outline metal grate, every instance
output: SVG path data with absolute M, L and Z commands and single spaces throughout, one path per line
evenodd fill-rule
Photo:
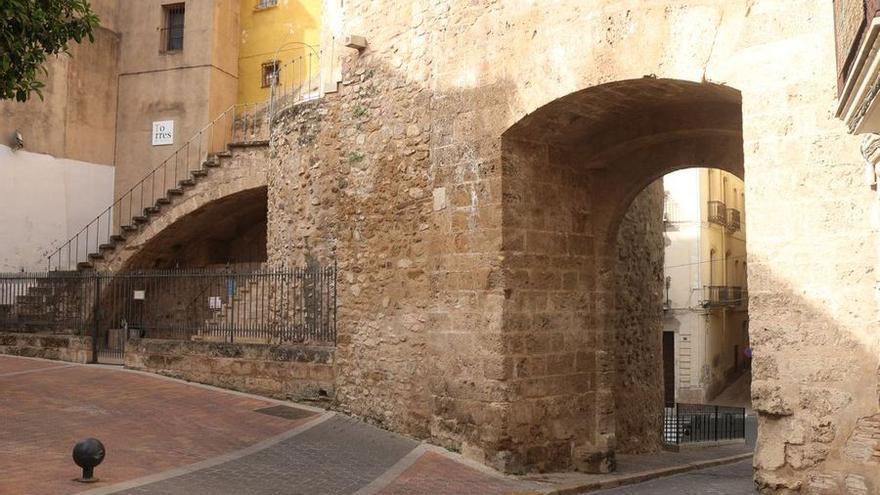
M 307 418 L 314 415 L 316 413 L 303 409 L 281 405 L 254 410 L 259 413 L 291 420 Z
M 185 14 L 185 4 L 178 4 L 163 6 L 164 16 L 164 25 L 162 29 L 163 51 L 171 52 L 183 50 L 184 42 Z

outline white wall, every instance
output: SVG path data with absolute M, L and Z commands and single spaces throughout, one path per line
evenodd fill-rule
M 58 159 L 49 155 L 33 153 L 24 150 L 12 151 L 8 146 L 0 145 L 0 272 L 46 270 L 46 255 L 51 246 L 59 245 L 78 232 L 84 226 L 110 205 L 113 199 L 114 170 L 112 166 L 95 164 L 67 159 Z

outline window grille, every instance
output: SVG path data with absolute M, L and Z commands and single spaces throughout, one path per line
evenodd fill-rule
M 262 65 L 262 87 L 264 88 L 272 86 L 273 82 L 276 81 L 279 73 L 279 65 L 278 61 L 270 61 L 272 62 L 267 62 Z
M 163 41 L 162 45 L 163 51 L 170 52 L 179 51 L 183 50 L 184 42 L 185 10 L 185 3 L 176 4 L 163 6 L 164 24 L 162 31 Z

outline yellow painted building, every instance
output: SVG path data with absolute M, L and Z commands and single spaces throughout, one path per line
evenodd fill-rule
M 289 92 L 308 91 L 303 82 L 317 79 L 320 32 L 321 0 L 241 0 L 238 103 L 257 103 L 266 101 L 270 97 L 272 78 L 277 70 L 279 90 Z

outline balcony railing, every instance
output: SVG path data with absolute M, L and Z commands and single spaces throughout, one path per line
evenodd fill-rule
M 703 306 L 709 308 L 723 307 L 734 308 L 743 307 L 747 300 L 747 291 L 738 286 L 704 286 L 704 293 Z
M 726 213 L 726 208 L 724 203 L 720 201 L 708 201 L 708 222 L 724 226 L 726 225 L 727 218 Z
M 732 232 L 736 232 L 741 230 L 741 213 L 738 209 L 728 208 L 726 210 L 727 215 L 727 219 L 726 224 L 728 231 Z

